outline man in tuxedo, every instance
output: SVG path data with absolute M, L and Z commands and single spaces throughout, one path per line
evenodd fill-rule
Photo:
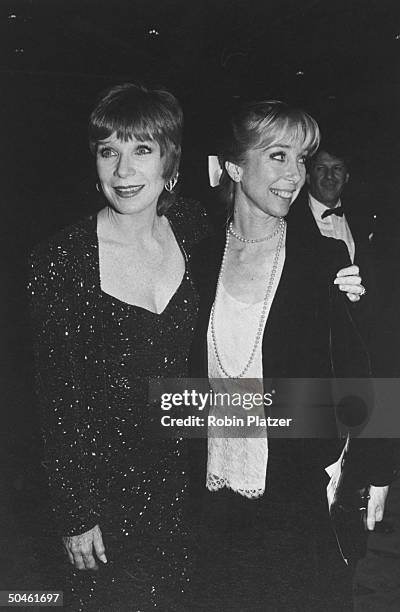
M 368 343 L 370 332 L 373 327 L 376 308 L 376 286 L 370 253 L 368 220 L 366 216 L 356 216 L 342 200 L 342 195 L 350 179 L 348 156 L 340 142 L 326 140 L 322 142 L 317 152 L 308 163 L 306 185 L 294 203 L 287 218 L 288 222 L 295 224 L 299 232 L 303 232 L 306 241 L 315 241 L 321 236 L 341 240 L 346 244 L 350 261 L 359 267 L 362 282 L 365 292 L 369 294 L 366 298 L 362 297 L 354 311 L 354 316 L 364 340 Z
M 321 148 L 312 159 L 307 174 L 307 183 L 309 188 L 308 201 L 309 206 L 320 233 L 325 236 L 343 240 L 347 246 L 351 260 L 354 262 L 355 246 L 353 236 L 341 205 L 340 196 L 349 179 L 349 174 L 345 160 Z
M 389 337 L 395 335 L 389 324 L 393 324 L 397 317 L 384 316 L 377 304 L 378 300 L 368 237 L 369 232 L 368 223 L 352 214 L 342 201 L 342 196 L 350 179 L 348 159 L 341 149 L 331 143 L 322 142 L 318 151 L 309 162 L 306 178 L 308 189 L 304 189 L 295 202 L 289 214 L 288 221 L 296 224 L 298 231 L 304 232 L 307 241 L 317 240 L 321 236 L 342 240 L 346 244 L 351 262 L 359 266 L 362 283 L 368 293 L 353 309 L 353 318 L 368 344 L 374 349 L 378 338 L 386 347 L 390 346 Z M 385 516 L 389 531 L 372 532 L 368 541 L 367 555 L 356 565 L 353 585 L 355 610 L 396 609 L 400 601 L 400 583 L 398 576 L 400 525 L 400 481 L 399 476 L 393 483 L 389 495 Z M 375 362 L 374 374 L 382 376 L 398 376 L 396 366 L 400 361 L 391 359 L 392 370 L 382 365 L 379 371 Z M 377 447 L 377 462 L 381 460 L 383 451 L 390 456 L 395 450 L 389 441 L 381 440 Z M 365 442 L 374 448 L 374 440 L 366 441 L 354 449 L 359 452 L 365 452 Z M 376 312 L 381 312 L 379 323 L 376 327 Z M 385 351 L 373 350 L 373 354 L 385 355 Z M 385 337 L 383 326 L 386 320 L 388 330 Z
M 295 202 L 289 215 L 289 219 L 294 219 L 306 230 L 313 232 L 319 231 L 323 236 L 343 240 L 346 244 L 351 261 L 359 266 L 363 276 L 366 272 L 361 268 L 368 246 L 368 233 L 367 224 L 360 219 L 355 217 L 341 200 L 342 194 L 350 178 L 348 159 L 346 154 L 335 143 L 322 142 L 319 149 L 309 162 L 306 180 L 308 190 L 304 189 Z

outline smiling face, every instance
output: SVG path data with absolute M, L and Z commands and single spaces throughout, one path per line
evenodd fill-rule
M 97 143 L 96 161 L 98 176 L 103 192 L 111 207 L 116 211 L 122 214 L 136 213 L 152 207 L 156 210 L 158 199 L 164 188 L 165 181 L 163 177 L 164 165 L 159 144 L 153 140 L 143 142 L 138 140 L 133 136 L 126 142 L 117 138 L 114 132 L 110 137 Z
M 237 176 L 233 172 L 232 177 L 237 183 L 235 205 L 251 207 L 254 212 L 267 214 L 272 217 L 282 217 L 286 216 L 291 205 L 304 183 L 306 172 L 305 168 L 306 152 L 303 143 L 289 138 L 285 138 L 280 142 L 276 142 L 263 149 L 258 148 L 247 151 L 242 165 L 237 167 Z
M 320 202 L 331 208 L 336 206 L 345 185 L 348 181 L 349 177 L 344 161 L 324 151 L 321 151 L 313 158 L 311 166 L 307 175 L 307 180 L 311 195 Z

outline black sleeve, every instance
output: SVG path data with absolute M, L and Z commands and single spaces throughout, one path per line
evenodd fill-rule
M 362 419 L 367 423 L 370 414 L 376 407 L 374 403 L 375 396 L 372 386 L 372 368 L 369 348 L 361 328 L 357 309 L 358 303 L 352 304 L 342 292 L 332 285 L 330 298 L 331 356 L 335 378 L 343 379 L 343 397 L 335 397 L 337 419 L 339 423 L 346 423 L 352 437 L 349 453 L 349 459 L 360 482 L 381 486 L 389 484 L 394 479 L 394 465 L 393 442 L 388 439 L 362 438 Z M 338 270 L 351 264 L 345 259 L 345 253 L 340 242 L 327 240 L 325 252 L 331 263 L 329 274 L 334 278 Z M 360 409 L 365 412 L 361 416 L 361 425 L 356 424 Z M 346 406 L 344 417 L 341 413 L 342 405 Z
M 213 229 L 207 212 L 201 204 L 195 200 L 188 198 L 179 198 L 175 205 L 167 212 L 167 216 L 170 220 L 177 231 L 187 254 L 190 258 L 195 245 L 202 241 L 205 238 L 213 233 Z
M 377 280 L 377 275 L 373 260 L 370 246 L 368 241 L 360 241 L 357 246 L 355 264 L 358 265 L 362 283 L 366 290 L 366 294 L 362 297 L 360 301 L 353 303 L 350 307 L 354 320 L 367 344 L 370 348 L 371 342 L 371 333 L 377 322 L 379 313 L 382 307 L 382 296 L 379 290 Z
M 91 411 L 85 402 L 84 363 L 84 353 L 78 302 L 74 288 L 71 271 L 74 265 L 63 248 L 38 248 L 32 254 L 30 260 L 30 277 L 29 286 L 32 324 L 36 390 L 40 407 L 45 456 L 44 464 L 47 470 L 52 509 L 58 529 L 64 535 L 76 535 L 89 530 L 98 523 L 98 515 L 96 508 L 96 481 L 93 463 L 96 454 L 95 435 Z
M 380 486 L 390 485 L 395 476 L 395 450 L 394 441 L 390 439 L 377 439 L 371 438 L 367 439 L 353 438 L 350 442 L 348 456 L 348 460 L 351 465 L 351 469 L 355 476 L 355 481 L 360 483 L 361 486 L 369 485 Z

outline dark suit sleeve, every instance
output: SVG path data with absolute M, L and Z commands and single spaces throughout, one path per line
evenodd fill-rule
M 394 473 L 393 443 L 387 439 L 362 438 L 363 423 L 367 423 L 370 414 L 375 408 L 375 403 L 371 377 L 372 371 L 369 349 L 361 330 L 352 304 L 345 295 L 336 287 L 331 285 L 330 298 L 331 355 L 334 375 L 337 379 L 338 387 L 342 387 L 343 397 L 336 397 L 336 410 L 338 422 L 344 424 L 352 436 L 349 458 L 360 481 L 378 486 L 388 485 L 393 479 Z M 348 266 L 347 251 L 342 242 L 325 238 L 324 249 L 325 264 L 333 281 L 338 269 Z
M 354 303 L 350 306 L 354 320 L 368 347 L 371 345 L 371 333 L 377 322 L 377 316 L 381 309 L 382 301 L 382 297 L 378 289 L 375 266 L 374 265 L 370 245 L 367 239 L 360 237 L 356 242 L 356 250 L 355 263 L 359 268 L 362 284 L 365 288 L 367 293 L 362 297 L 360 301 Z
M 352 439 L 350 443 L 348 457 L 349 462 L 355 475 L 355 481 L 360 483 L 362 486 L 366 485 L 383 486 L 391 484 L 395 476 L 395 448 L 392 439 L 371 439 Z

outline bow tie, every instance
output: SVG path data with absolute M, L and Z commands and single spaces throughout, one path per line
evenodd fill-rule
M 340 217 L 343 217 L 344 212 L 342 207 L 341 206 L 334 208 L 325 210 L 322 214 L 321 217 L 321 219 L 323 219 L 331 215 L 336 215 Z

